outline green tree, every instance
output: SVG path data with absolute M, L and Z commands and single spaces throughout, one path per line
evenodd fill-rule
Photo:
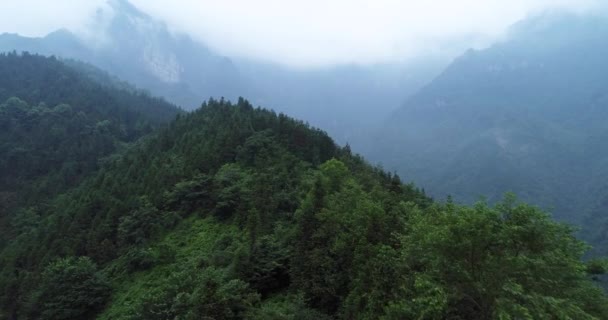
M 216 203 L 214 211 L 217 216 L 224 219 L 234 216 L 241 217 L 243 216 L 247 207 L 249 199 L 249 194 L 250 190 L 248 185 L 249 181 L 249 174 L 236 164 L 226 164 L 220 168 L 214 177 L 213 185 L 216 191 Z
M 574 237 L 573 229 L 569 226 L 552 221 L 547 214 L 532 206 L 516 203 L 513 196 L 509 196 L 494 207 L 479 203 L 472 207 L 457 206 L 453 204 L 442 206 L 437 205 L 424 212 L 419 211 L 411 217 L 409 231 L 402 236 L 401 260 L 405 268 L 397 280 L 406 289 L 402 295 L 392 301 L 392 313 L 399 312 L 417 317 L 431 318 L 456 317 L 474 319 L 602 319 L 608 318 L 608 301 L 599 288 L 592 283 L 581 260 L 587 247 Z
M 175 217 L 168 213 L 162 212 L 151 203 L 147 197 L 141 197 L 139 200 L 139 207 L 128 214 L 121 217 L 117 230 L 119 242 L 123 245 L 134 244 L 144 244 L 151 238 L 159 233 L 165 226 L 175 224 Z
M 32 310 L 33 314 L 42 319 L 92 319 L 97 312 L 103 307 L 111 293 L 111 289 L 108 280 L 97 271 L 97 267 L 88 257 L 61 259 L 49 265 L 42 274 L 39 292 L 35 305 L 36 310 Z
M 155 288 L 144 295 L 129 318 L 146 320 L 165 319 L 242 319 L 259 300 L 259 296 L 250 290 L 245 282 L 235 279 L 227 279 L 222 270 L 211 267 L 204 270 L 175 272 L 170 275 L 163 285 Z

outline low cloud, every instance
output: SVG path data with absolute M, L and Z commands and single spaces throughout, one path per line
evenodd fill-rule
M 0 2 L 0 33 L 17 33 L 27 36 L 43 36 L 62 27 L 71 30 L 81 30 L 88 24 L 98 8 L 106 4 L 106 0 L 55 0 L 51 1 L 45 0 L 4 0 Z
M 471 46 L 483 46 L 504 33 L 508 26 L 532 13 L 553 8 L 582 11 L 597 5 L 597 0 L 430 0 L 426 1 L 388 0 L 309 0 L 305 1 L 265 0 L 252 1 L 248 0 L 200 1 L 176 0 L 169 7 L 164 0 L 134 0 L 134 2 L 155 16 L 160 17 L 179 30 L 185 31 L 204 41 L 217 50 L 229 56 L 242 56 L 275 61 L 294 66 L 312 66 L 345 63 L 357 63 L 366 64 L 405 60 L 425 54 L 441 54 Z
M 598 6 L 601 0 L 430 0 L 426 1 L 392 0 L 224 0 L 220 1 L 212 0 L 132 0 L 133 4 L 152 16 L 166 22 L 174 31 L 187 33 L 224 55 L 260 59 L 297 67 L 308 67 L 355 63 L 368 64 L 402 61 L 426 55 L 454 54 L 466 47 L 482 47 L 504 34 L 509 25 L 533 13 L 549 9 L 564 9 L 582 12 Z M 0 6 L 0 31 L 34 35 L 42 35 L 60 27 L 83 31 L 94 15 L 96 8 L 104 4 L 105 0 L 66 0 L 46 1 L 23 0 L 19 1 L 4 1 Z

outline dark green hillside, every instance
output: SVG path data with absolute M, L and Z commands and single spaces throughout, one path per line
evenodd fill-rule
M 127 135 L 134 136 L 138 134 L 137 130 L 142 130 L 138 126 L 146 122 L 152 125 L 164 123 L 173 118 L 179 112 L 176 107 L 158 98 L 154 98 L 131 88 L 118 88 L 118 84 L 111 81 L 107 75 L 91 66 L 71 61 L 65 62 L 53 57 L 49 58 L 24 52 L 23 54 L 10 53 L 6 54 L 0 54 L 0 85 L 0 101 L 4 101 L 11 97 L 17 97 L 32 105 L 43 103 L 51 107 L 61 104 L 70 104 L 77 112 L 81 111 L 96 117 L 109 117 L 124 124 Z
M 101 170 L 76 188 L 52 201 L 48 206 L 28 208 L 13 219 L 12 230 L 16 235 L 0 254 L 0 318 L 39 319 L 421 319 L 607 319 L 608 300 L 595 286 L 580 259 L 586 247 L 572 236 L 571 228 L 551 221 L 544 212 L 508 198 L 493 208 L 481 203 L 473 207 L 435 203 L 416 188 L 401 183 L 399 177 L 370 166 L 347 147 L 341 149 L 323 132 L 272 111 L 253 108 L 245 99 L 233 104 L 222 100 L 205 103 L 200 110 L 183 116 L 107 162 Z M 590 271 L 602 273 L 604 267 L 598 263 Z
M 1 243 L 13 234 L 4 231 L 9 219 L 19 205 L 43 205 L 43 201 L 78 184 L 86 176 L 97 169 L 102 158 L 110 155 L 126 143 L 132 142 L 175 117 L 179 112 L 178 108 L 159 99 L 150 97 L 133 89 L 120 89 L 106 81 L 102 83 L 93 80 L 92 74 L 103 74 L 92 68 L 85 71 L 73 62 L 70 67 L 58 59 L 26 54 L 12 54 L 0 54 L 0 157 L 0 217 Z

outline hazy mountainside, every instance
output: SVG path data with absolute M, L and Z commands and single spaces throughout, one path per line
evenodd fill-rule
M 21 54 L 10 53 L 0 55 L 0 66 L 2 74 L 7 75 L 0 80 L 0 99 L 5 100 L 11 97 L 17 97 L 31 104 L 44 103 L 52 107 L 61 103 L 69 104 L 81 111 L 94 114 L 98 116 L 111 117 L 124 122 L 126 133 L 133 137 L 138 125 L 148 124 L 156 126 L 174 118 L 181 110 L 177 107 L 160 98 L 152 97 L 133 86 L 110 76 L 106 73 L 92 66 L 78 61 L 64 60 L 25 53 Z
M 605 58 L 608 53 L 608 46 L 604 40 L 608 34 L 608 20 L 602 16 L 578 16 L 566 14 L 547 14 L 526 20 L 514 26 L 507 40 L 481 51 L 471 50 L 456 60 L 440 75 L 408 100 L 391 118 L 376 139 L 376 148 L 369 152 L 373 159 L 382 161 L 389 169 L 397 169 L 441 198 L 450 194 L 460 201 L 471 202 L 483 194 L 491 201 L 498 200 L 504 191 L 513 191 L 526 200 L 554 210 L 556 217 L 579 223 L 587 211 L 598 203 L 598 191 L 604 182 L 608 152 L 604 142 L 608 132 L 606 121 L 608 117 L 608 62 Z
M 204 45 L 183 34 L 171 33 L 165 24 L 143 13 L 125 0 L 109 0 L 109 8 L 101 10 L 91 23 L 90 31 L 78 36 L 66 30 L 60 30 L 42 38 L 28 38 L 12 34 L 0 34 L 0 51 L 25 51 L 76 59 L 88 62 L 153 93 L 164 97 L 188 110 L 192 110 L 209 97 L 235 99 L 239 96 L 246 96 L 256 105 L 262 105 L 300 118 L 331 133 L 338 141 L 355 143 L 361 138 L 356 136 L 379 122 L 398 106 L 407 95 L 420 87 L 437 74 L 446 61 L 440 58 L 421 59 L 415 63 L 404 65 L 397 63 L 378 66 L 350 66 L 319 68 L 315 70 L 297 70 L 269 63 L 227 58 L 213 52 Z
M 41 202 L 78 184 L 86 176 L 97 169 L 102 158 L 110 155 L 126 143 L 132 142 L 174 118 L 180 112 L 176 107 L 158 98 L 152 98 L 133 89 L 126 90 L 115 87 L 113 81 L 100 83 L 91 79 L 96 73 L 99 80 L 105 75 L 91 67 L 87 69 L 75 69 L 56 59 L 33 55 L 1 54 L 0 59 L 0 102 L 0 177 L 0 230 L 5 231 L 6 223 L 17 206 Z M 1 245 L 10 235 L 2 231 Z
M 90 63 L 142 88 L 163 96 L 187 109 L 196 108 L 202 100 L 212 96 L 223 96 L 235 98 L 246 90 L 240 83 L 241 79 L 236 69 L 228 59 L 211 53 L 208 49 L 185 36 L 178 36 L 171 34 L 165 25 L 144 14 L 125 0 L 110 0 L 108 9 L 100 10 L 90 26 L 89 36 L 78 36 L 67 30 L 59 30 L 41 38 L 27 38 L 12 34 L 4 34 L 0 36 L 0 51 L 25 51 L 76 59 Z
M 241 98 L 236 104 L 211 100 L 193 113 L 181 115 L 168 125 L 106 162 L 102 169 L 75 188 L 44 206 L 34 205 L 17 213 L 10 226 L 11 240 L 0 252 L 0 318 L 17 319 L 375 319 L 449 318 L 482 319 L 556 318 L 601 319 L 608 317 L 608 300 L 587 275 L 604 272 L 601 262 L 585 266 L 580 259 L 586 247 L 572 236 L 572 228 L 552 222 L 542 211 L 507 198 L 494 208 L 481 203 L 473 207 L 436 203 L 412 186 L 401 184 L 399 177 L 370 166 L 347 147 L 339 148 L 324 132 L 272 111 L 254 108 Z

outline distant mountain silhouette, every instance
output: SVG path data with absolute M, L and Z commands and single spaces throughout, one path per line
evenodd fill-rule
M 202 101 L 202 97 L 219 96 L 235 98 L 244 93 L 237 70 L 229 59 L 211 53 L 207 48 L 184 35 L 176 36 L 170 34 L 166 26 L 140 11 L 125 0 L 108 1 L 111 10 L 99 11 L 97 20 L 90 29 L 95 40 L 84 39 L 66 30 L 60 30 L 52 33 L 43 38 L 28 38 L 7 34 L 0 36 L 0 50 L 5 51 L 18 50 L 78 59 L 91 63 L 143 88 L 163 96 L 188 109 L 196 108 Z
M 255 105 L 262 105 L 296 116 L 328 131 L 340 142 L 354 142 L 370 132 L 369 128 L 378 123 L 394 110 L 405 97 L 419 88 L 434 76 L 445 63 L 441 58 L 423 59 L 409 66 L 390 64 L 375 66 L 363 66 L 349 65 L 311 70 L 296 70 L 269 63 L 248 60 L 230 59 L 214 52 L 201 43 L 184 34 L 171 33 L 165 24 L 142 12 L 125 0 L 110 0 L 108 9 L 98 11 L 86 36 L 80 36 L 65 30 L 59 30 L 41 38 L 28 38 L 13 34 L 0 34 L 0 51 L 26 51 L 81 60 L 95 65 L 124 80 L 162 96 L 188 110 L 198 107 L 203 100 L 223 97 L 233 100 L 240 96 L 247 97 Z
M 396 169 L 407 178 L 415 181 L 440 199 L 450 194 L 460 201 L 473 202 L 482 195 L 495 202 L 505 191 L 514 191 L 526 200 L 554 210 L 556 217 L 579 223 L 587 211 L 598 202 L 597 192 L 606 186 L 608 154 L 606 142 L 608 137 L 608 59 L 608 19 L 600 16 L 582 16 L 560 13 L 549 13 L 517 23 L 505 41 L 481 51 L 470 50 L 456 60 L 436 79 L 408 99 L 402 107 L 390 117 L 369 154 L 381 161 L 390 169 Z

